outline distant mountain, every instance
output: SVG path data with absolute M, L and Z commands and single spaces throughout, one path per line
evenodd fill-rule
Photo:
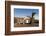
M 23 16 L 19 17 L 19 16 L 15 18 L 26 18 L 24 17 L 32 18 L 29 16 Z

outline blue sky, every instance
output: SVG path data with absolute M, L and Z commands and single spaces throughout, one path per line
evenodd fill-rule
M 37 17 L 39 13 L 39 9 L 28 9 L 18 8 L 14 8 L 14 16 L 18 17 L 19 15 L 19 17 L 28 16 L 32 17 L 32 12 L 35 12 L 37 15 Z

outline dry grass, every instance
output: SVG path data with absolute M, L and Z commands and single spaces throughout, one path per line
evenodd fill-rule
M 15 24 L 14 27 L 30 27 L 39 26 L 39 24 L 37 23 L 33 23 L 35 24 Z

